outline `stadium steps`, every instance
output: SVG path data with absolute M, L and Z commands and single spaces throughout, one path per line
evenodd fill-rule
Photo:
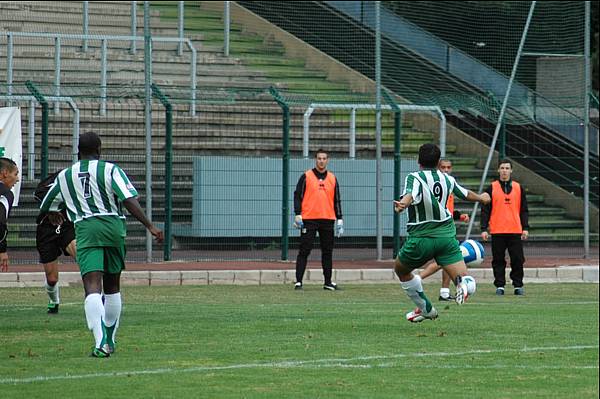
M 232 24 L 230 58 L 222 55 L 223 27 L 219 13 L 196 9 L 194 4 L 186 2 L 186 37 L 190 37 L 198 50 L 199 100 L 203 89 L 219 88 L 240 89 L 263 89 L 271 85 L 307 94 L 315 100 L 344 100 L 350 91 L 347 86 L 325 80 L 325 73 L 306 68 L 304 60 L 286 56 L 281 45 L 264 38 L 243 33 L 240 26 Z M 239 109 L 230 105 L 199 106 L 197 118 L 186 116 L 187 106 L 176 104 L 174 137 L 178 143 L 177 157 L 187 159 L 178 165 L 176 160 L 173 200 L 175 222 L 189 222 L 191 218 L 192 188 L 191 158 L 180 154 L 223 154 L 258 155 L 279 155 L 281 150 L 281 110 L 267 94 L 263 96 L 264 103 L 243 103 L 243 95 L 236 93 L 232 99 L 238 101 Z M 142 108 L 111 113 L 110 117 L 98 116 L 99 104 L 95 103 L 92 110 L 82 109 L 82 131 L 97 130 L 103 136 L 104 154 L 122 166 L 130 175 L 140 193 L 140 201 L 143 205 L 145 177 L 143 113 Z M 348 154 L 348 116 L 340 112 L 316 110 L 311 118 L 311 148 L 323 146 L 333 149 L 334 156 Z M 100 55 L 97 42 L 89 42 L 89 52 L 82 54 L 78 41 L 66 41 L 62 47 L 63 84 L 99 81 L 99 73 L 88 67 L 93 64 L 99 65 Z M 178 57 L 175 52 L 176 45 L 155 43 L 153 55 L 155 79 L 158 84 L 189 85 L 189 51 Z M 531 209 L 532 237 L 562 241 L 570 225 L 564 211 L 543 206 L 543 197 L 531 194 L 528 198 Z M 129 54 L 129 42 L 114 42 L 108 52 L 109 83 L 143 83 L 143 55 L 141 51 L 134 55 Z M 31 63 L 39 63 L 41 72 L 34 75 L 36 81 L 52 83 L 53 45 L 49 39 L 45 44 L 32 39 L 27 47 L 15 47 L 15 64 L 24 68 L 15 71 L 16 81 L 32 75 Z M 114 2 L 107 5 L 90 2 L 90 10 L 115 22 L 110 24 L 111 33 L 122 31 L 129 35 L 129 18 L 111 18 L 112 15 L 128 16 L 130 4 Z M 158 9 L 153 1 L 152 22 L 154 35 L 176 36 L 176 2 Z M 59 116 L 52 115 L 52 121 L 62 121 L 63 129 L 51 129 L 51 149 L 62 149 L 66 156 L 61 165 L 67 166 L 70 150 L 70 114 L 61 112 Z M 357 118 L 357 147 L 359 156 L 372 157 L 375 151 L 373 120 Z M 421 144 L 432 140 L 434 133 L 411 130 L 410 119 L 404 119 L 402 140 L 404 154 L 414 155 Z M 481 171 L 476 168 L 478 160 L 470 158 L 462 159 L 451 146 L 448 151 L 452 156 L 457 177 L 463 172 L 465 181 L 477 188 Z M 164 214 L 163 170 L 159 167 L 153 167 L 153 212 L 158 222 Z M 155 105 L 153 115 L 154 147 L 158 152 L 164 148 L 164 108 Z M 302 112 L 293 112 L 291 120 L 291 150 L 294 155 L 302 152 Z M 22 202 L 28 210 L 14 212 L 10 223 L 22 221 L 23 231 L 32 234 L 31 218 L 37 214 L 34 203 Z M 68 2 L 58 2 L 63 13 L 75 10 L 71 25 L 60 26 L 61 33 L 81 33 L 80 13 Z M 392 123 L 383 115 L 383 156 L 393 156 Z M 145 241 L 143 227 L 134 221 L 129 224 L 128 245 L 143 247 Z M 44 2 L 23 2 L 35 5 L 35 12 L 50 14 L 55 9 Z M 569 240 L 582 235 L 580 228 L 565 238 Z M 22 192 L 33 191 L 34 183 L 26 183 Z M 0 48 L 0 74 L 5 67 Z M 135 123 L 122 122 L 131 120 L 134 114 L 138 116 Z M 155 165 L 163 162 L 163 158 L 155 157 Z M 95 26 L 94 18 L 90 18 L 90 27 Z M 38 140 L 36 158 L 40 160 Z M 138 15 L 138 34 L 141 26 Z M 539 228 L 535 222 L 540 217 Z M 30 235 L 25 241 L 31 243 Z
M 544 205 L 544 196 L 526 190 L 526 195 L 529 209 L 530 241 L 535 242 L 583 242 L 582 221 L 568 216 L 564 208 Z M 480 184 L 482 171 L 477 166 L 479 160 L 464 158 L 453 158 L 453 174 L 462 186 L 474 191 L 478 190 Z M 458 211 L 471 215 L 473 207 L 471 203 L 456 199 L 455 206 Z M 480 206 L 476 220 L 473 225 L 472 236 L 478 237 L 480 230 Z M 468 224 L 462 223 L 457 223 L 457 233 L 460 239 L 466 234 Z M 598 233 L 591 233 L 591 240 L 598 241 Z M 486 187 L 494 180 L 491 176 L 486 183 Z

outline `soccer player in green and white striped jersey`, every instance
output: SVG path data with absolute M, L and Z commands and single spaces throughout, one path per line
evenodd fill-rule
M 122 169 L 116 165 L 99 159 L 101 146 L 100 138 L 94 133 L 89 132 L 79 136 L 79 155 L 80 161 L 59 173 L 53 186 L 43 200 L 40 208 L 42 212 L 55 211 L 66 208 L 68 218 L 74 223 L 75 227 L 77 259 L 82 277 L 86 297 L 84 306 L 88 327 L 94 336 L 95 344 L 91 355 L 95 357 L 107 357 L 114 352 L 114 341 L 121 311 L 120 278 L 121 271 L 125 268 L 125 218 L 121 208 L 122 204 L 138 220 L 142 223 L 160 243 L 163 239 L 163 233 L 147 219 L 137 200 L 137 192 Z M 102 302 L 101 292 L 104 292 L 105 302 Z
M 424 293 L 420 277 L 413 275 L 412 270 L 421 267 L 432 259 L 445 269 L 455 283 L 457 290 L 455 301 L 461 305 L 468 297 L 466 286 L 461 279 L 468 273 L 458 243 L 455 238 L 456 230 L 452 217 L 446 206 L 450 193 L 465 200 L 486 204 L 490 202 L 489 194 L 478 195 L 460 186 L 454 178 L 439 171 L 438 166 L 441 153 L 435 144 L 424 144 L 419 149 L 418 163 L 422 166 L 420 171 L 411 173 L 406 178 L 404 192 L 400 200 L 394 202 L 395 211 L 399 213 L 408 208 L 408 220 L 407 225 L 408 237 L 396 259 L 395 270 L 406 293 L 418 307 L 413 311 L 406 314 L 407 320 L 414 322 L 420 322 L 426 319 L 435 319 L 439 314 Z

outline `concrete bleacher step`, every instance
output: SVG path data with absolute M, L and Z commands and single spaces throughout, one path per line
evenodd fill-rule
M 187 160 L 176 163 L 173 199 L 175 212 L 181 219 L 191 215 L 193 181 L 191 156 L 201 154 L 212 155 L 221 153 L 279 157 L 281 150 L 281 110 L 267 93 L 263 95 L 261 103 L 244 102 L 244 93 L 223 97 L 224 101 L 237 100 L 239 107 L 228 105 L 200 105 L 203 92 L 217 91 L 221 88 L 261 90 L 271 85 L 298 93 L 313 101 L 346 101 L 350 92 L 346 85 L 327 81 L 325 73 L 306 69 L 304 60 L 286 56 L 282 45 L 267 38 L 245 33 L 240 25 L 232 24 L 230 57 L 223 56 L 223 24 L 221 14 L 200 9 L 194 4 L 186 1 L 186 25 L 185 36 L 191 38 L 198 51 L 198 113 L 196 117 L 188 117 L 186 104 L 174 104 L 177 114 L 174 127 L 177 158 Z M 143 107 L 109 112 L 109 116 L 99 116 L 97 102 L 81 110 L 82 132 L 92 128 L 102 135 L 107 159 L 114 159 L 131 175 L 143 201 L 145 193 L 145 159 L 143 119 Z M 563 209 L 544 207 L 544 196 L 528 194 L 534 239 L 571 240 L 579 235 Z M 316 145 L 326 146 L 336 155 L 346 156 L 348 152 L 348 116 L 337 116 L 335 112 L 318 110 L 311 116 L 311 148 Z M 90 41 L 88 53 L 80 52 L 81 41 L 67 41 L 62 44 L 63 84 L 99 82 L 99 74 L 87 69 L 91 64 L 100 65 L 99 42 Z M 130 42 L 111 42 L 108 53 L 109 83 L 143 83 L 143 59 L 142 42 L 138 42 L 138 54 L 129 54 Z M 189 67 L 190 53 L 185 48 L 181 58 L 175 54 L 176 44 L 155 43 L 153 55 L 156 83 L 189 86 Z M 53 64 L 53 41 L 42 42 L 21 38 L 15 49 L 15 65 L 23 67 L 15 72 L 16 79 L 24 79 L 38 59 L 40 73 L 34 75 L 42 82 L 53 84 L 53 72 L 46 67 Z M 72 24 L 59 27 L 62 33 L 81 33 L 81 21 L 71 15 L 81 15 L 81 4 L 65 2 L 24 2 L 37 11 L 37 27 L 45 27 L 47 22 L 73 20 Z M 90 2 L 91 30 L 109 27 L 112 32 L 129 32 L 130 3 L 108 2 Z M 176 36 L 176 2 L 159 7 L 153 2 L 151 23 L 154 34 Z M 62 112 L 52 120 L 62 122 L 62 128 L 51 128 L 51 148 L 64 154 L 66 166 L 70 157 L 70 112 Z M 375 148 L 372 118 L 358 119 L 357 132 L 357 151 L 360 156 L 374 156 Z M 477 167 L 481 160 L 453 155 L 455 175 L 477 188 L 481 172 Z M 410 120 L 405 117 L 402 138 L 402 154 L 414 156 L 420 144 L 438 136 L 435 132 L 404 131 Z M 153 170 L 153 212 L 160 219 L 164 213 L 164 171 L 155 166 Z M 153 108 L 154 151 L 164 150 L 164 108 L 156 104 Z M 297 155 L 302 151 L 302 110 L 293 112 L 291 120 L 291 152 Z M 393 155 L 392 125 L 384 118 L 384 157 Z M 128 241 L 143 247 L 144 228 L 133 221 Z M 12 215 L 19 221 L 36 216 L 35 208 L 23 209 Z M 66 14 L 46 18 L 40 22 L 39 14 L 52 14 L 54 3 Z M 0 44 L 0 74 L 5 72 L 5 51 Z M 155 165 L 165 161 L 160 157 L 152 157 Z M 456 154 L 456 147 L 448 147 L 448 154 Z M 138 34 L 142 28 L 138 12 Z M 24 201 L 25 206 L 34 205 L 33 201 Z M 61 163 L 53 161 L 51 169 Z M 372 98 L 365 97 L 365 102 L 373 102 Z M 35 226 L 27 224 L 27 230 Z M 35 158 L 40 159 L 39 150 Z
M 243 77 L 251 79 L 266 77 L 266 73 L 255 70 L 251 70 L 241 65 L 233 63 L 223 64 L 215 62 L 201 67 L 202 76 L 218 76 L 222 78 Z M 47 58 L 41 61 L 35 61 L 44 55 L 42 53 L 20 58 L 18 67 L 13 76 L 33 74 L 49 74 L 54 77 L 55 64 L 53 59 Z M 84 73 L 99 75 L 101 59 L 92 59 L 76 54 L 71 58 L 61 58 L 61 74 Z M 163 57 L 153 60 L 153 74 L 170 74 L 190 76 L 190 61 L 181 57 Z M 110 74 L 124 70 L 129 72 L 134 71 L 138 73 L 144 73 L 143 58 L 136 61 L 129 59 L 109 59 L 106 71 Z M 5 65 L 0 64 L 0 72 L 6 73 Z M 228 66 L 224 69 L 224 65 Z
M 3 1 L 1 5 L 3 9 L 16 11 L 20 10 L 24 11 L 50 13 L 65 13 L 78 15 L 81 19 L 83 8 L 83 2 L 59 1 L 48 2 L 44 1 L 21 1 L 17 2 L 11 1 Z M 88 4 L 88 15 L 109 16 L 131 16 L 131 3 L 120 1 L 90 1 Z M 151 10 L 151 17 L 157 17 L 161 14 L 157 11 Z

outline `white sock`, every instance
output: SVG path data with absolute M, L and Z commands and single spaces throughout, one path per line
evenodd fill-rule
M 440 296 L 444 298 L 448 298 L 450 295 L 450 289 L 448 288 L 442 288 L 444 287 L 440 288 Z
M 102 346 L 103 333 L 102 322 L 105 316 L 105 309 L 101 299 L 101 295 L 97 293 L 89 294 L 85 299 L 84 306 L 88 329 L 91 330 L 95 340 L 95 347 L 98 348 Z
M 422 286 L 421 277 L 417 275 L 409 281 L 401 282 L 401 286 L 409 297 L 416 305 L 419 308 L 425 313 L 429 313 L 432 308 L 432 304 L 424 293 Z
M 58 304 L 60 303 L 59 292 L 59 286 L 58 282 L 53 286 L 51 286 L 46 282 L 45 286 L 50 302 L 54 304 Z
M 114 326 L 112 337 L 113 342 L 115 342 L 116 331 L 119 323 L 122 306 L 122 301 L 120 292 L 113 294 L 105 294 L 105 324 L 108 328 Z

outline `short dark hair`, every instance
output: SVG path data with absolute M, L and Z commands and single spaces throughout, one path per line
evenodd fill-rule
M 327 151 L 321 148 L 319 148 L 315 153 L 315 159 L 319 153 L 323 153 L 327 155 L 328 158 L 328 154 L 329 155 Z
M 12 159 L 4 157 L 0 157 L 0 172 L 1 172 L 5 170 L 13 172 L 17 167 L 16 163 L 12 160 Z
M 438 165 L 441 156 L 441 152 L 438 146 L 432 143 L 428 143 L 422 145 L 419 149 L 418 162 L 422 167 L 429 168 L 436 168 Z
M 439 163 L 444 162 L 450 162 L 448 163 L 452 164 L 452 160 L 448 158 L 440 158 Z
M 501 164 L 508 163 L 512 169 L 513 166 L 511 161 L 510 160 L 506 158 L 503 158 L 498 161 L 498 168 L 500 168 Z
M 88 132 L 80 135 L 79 140 L 78 150 L 81 155 L 93 155 L 98 153 L 101 146 L 101 141 L 99 137 L 96 133 L 92 132 Z

